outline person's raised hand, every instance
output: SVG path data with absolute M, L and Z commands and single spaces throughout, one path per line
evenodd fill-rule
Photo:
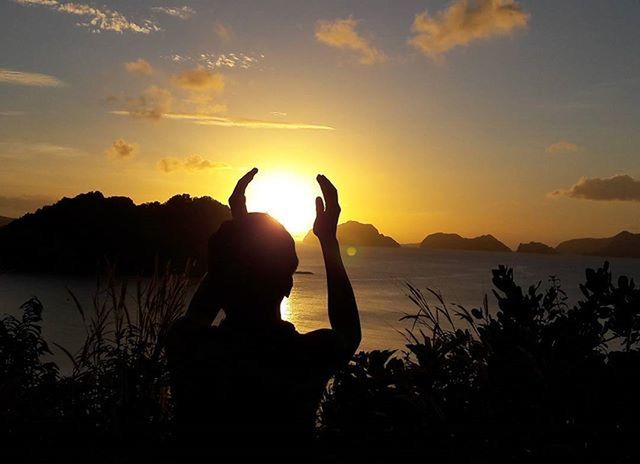
M 259 170 L 257 168 L 253 168 L 238 180 L 233 192 L 229 198 L 229 204 L 231 211 L 232 218 L 236 219 L 247 214 L 246 200 L 245 193 L 247 187 Z
M 339 217 L 341 210 L 338 201 L 338 192 L 334 185 L 323 175 L 318 175 L 316 179 L 321 189 L 324 200 L 320 197 L 316 197 L 316 218 L 313 227 L 313 232 L 321 242 L 328 241 L 336 239 L 337 226 Z

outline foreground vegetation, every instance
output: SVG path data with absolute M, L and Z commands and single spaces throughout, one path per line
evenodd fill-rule
M 604 458 L 609 462 L 629 462 L 638 452 L 635 438 L 640 414 L 640 289 L 626 276 L 614 282 L 607 262 L 598 270 L 587 269 L 580 303 L 570 306 L 558 280 L 552 277 L 546 285 L 539 284 L 523 289 L 514 282 L 512 270 L 504 267 L 492 270 L 498 308 L 490 308 L 487 297 L 479 308 L 450 307 L 437 292 L 408 286 L 408 296 L 416 304 L 417 312 L 406 316 L 406 350 L 362 352 L 330 382 L 318 413 L 318 446 L 337 460 L 345 447 L 363 451 L 383 448 L 395 455 L 443 456 L 485 462 L 497 457 L 513 462 L 542 456 L 561 455 L 590 460 Z M 75 300 L 86 329 L 86 339 L 81 349 L 73 354 L 56 345 L 72 359 L 73 371 L 63 374 L 55 363 L 46 361 L 51 349 L 41 335 L 42 306 L 36 298 L 24 303 L 22 318 L 6 316 L 0 320 L 0 439 L 28 458 L 49 447 L 89 447 L 110 449 L 93 455 L 103 460 L 128 461 L 122 446 L 159 450 L 172 444 L 172 404 L 163 343 L 168 326 L 185 310 L 187 275 L 162 272 L 150 280 L 137 282 L 133 291 L 110 277 L 98 289 L 90 312 Z

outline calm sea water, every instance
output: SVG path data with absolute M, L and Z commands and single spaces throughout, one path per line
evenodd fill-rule
M 469 307 L 479 306 L 485 293 L 489 293 L 491 306 L 495 309 L 495 301 L 491 295 L 491 269 L 500 264 L 512 266 L 518 283 L 528 285 L 542 280 L 545 286 L 550 275 L 559 276 L 571 302 L 577 301 L 580 295 L 577 283 L 584 281 L 584 268 L 600 266 L 604 258 L 573 256 L 552 256 L 510 253 L 441 251 L 429 251 L 416 248 L 380 249 L 362 247 L 352 256 L 343 254 L 353 285 L 360 310 L 363 329 L 362 349 L 387 348 L 402 348 L 404 339 L 398 331 L 408 326 L 398 320 L 404 313 L 413 313 L 416 309 L 406 296 L 405 283 L 409 282 L 421 288 L 428 287 L 439 290 L 448 303 L 457 303 Z M 47 340 L 59 343 L 72 350 L 77 349 L 83 336 L 83 327 L 77 311 L 66 290 L 67 286 L 75 293 L 86 308 L 90 307 L 96 284 L 95 278 L 17 274 L 0 274 L 0 313 L 19 314 L 19 306 L 34 295 L 43 302 L 45 308 L 43 330 Z M 293 292 L 282 308 L 284 318 L 293 322 L 301 332 L 329 326 L 326 307 L 326 285 L 322 259 L 318 248 L 299 245 L 300 270 L 311 274 L 296 274 Z M 640 278 L 640 260 L 624 259 L 611 259 L 614 275 L 624 274 L 636 279 Z M 58 353 L 57 358 L 64 364 Z

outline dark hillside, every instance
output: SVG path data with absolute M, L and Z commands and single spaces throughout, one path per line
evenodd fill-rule
M 115 265 L 120 272 L 145 273 L 152 269 L 157 258 L 160 263 L 171 262 L 173 267 L 182 269 L 189 261 L 193 262 L 192 272 L 200 272 L 204 270 L 207 241 L 209 237 L 230 214 L 227 207 L 209 197 L 193 198 L 186 194 L 174 196 L 164 204 L 156 202 L 138 205 L 127 197 L 105 197 L 99 192 L 90 192 L 71 198 L 64 198 L 53 205 L 44 207 L 32 214 L 28 214 L 0 229 L 0 268 L 6 270 L 45 272 L 92 273 L 107 260 Z

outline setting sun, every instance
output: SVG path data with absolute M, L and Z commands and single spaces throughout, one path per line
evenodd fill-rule
M 316 193 L 315 181 L 313 177 L 308 178 L 289 172 L 260 172 L 249 186 L 246 193 L 248 210 L 258 212 L 266 212 L 282 223 L 289 232 L 298 240 L 302 239 L 307 232 L 312 227 L 315 216 L 315 198 L 319 192 Z

